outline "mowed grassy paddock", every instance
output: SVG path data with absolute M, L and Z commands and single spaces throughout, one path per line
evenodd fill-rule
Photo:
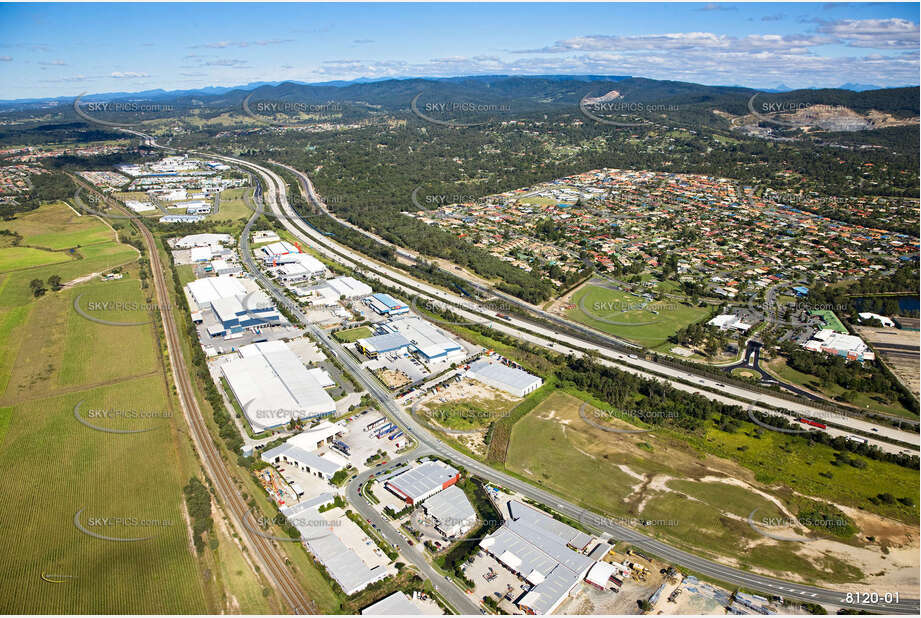
M 762 438 L 765 449 L 746 449 L 739 465 L 732 462 L 743 442 L 759 442 L 741 432 L 717 436 L 711 429 L 690 449 L 685 437 L 662 430 L 641 434 L 608 433 L 588 425 L 578 414 L 584 399 L 558 389 L 513 426 L 505 466 L 510 472 L 533 481 L 578 504 L 612 518 L 625 517 L 635 528 L 708 556 L 735 558 L 740 563 L 781 573 L 791 569 L 812 580 L 843 582 L 859 580 L 861 573 L 855 567 L 827 555 L 819 565 L 796 555 L 797 548 L 759 536 L 744 520 L 753 509 L 758 508 L 757 518 L 781 516 L 776 504 L 752 490 L 723 483 L 699 480 L 718 470 L 731 477 L 762 483 L 783 483 L 797 491 L 845 504 L 866 503 L 866 498 L 880 492 L 880 477 L 906 487 L 917 486 L 918 472 L 869 460 L 866 470 L 833 468 L 830 463 L 834 451 L 828 447 L 806 446 L 815 462 L 812 466 L 780 449 L 778 444 Z M 832 468 L 842 476 L 840 485 L 851 483 L 855 489 L 827 490 L 817 472 Z M 658 474 L 674 477 L 664 485 L 669 491 L 647 489 L 642 480 L 628 472 L 650 476 Z M 786 500 L 789 489 L 760 487 L 796 513 L 796 505 Z M 892 513 L 880 508 L 884 515 L 900 515 L 903 522 L 918 510 L 892 507 Z M 644 527 L 636 521 L 642 519 L 665 522 Z M 774 476 L 762 465 L 779 467 Z
M 650 302 L 650 307 L 657 310 L 657 315 L 646 309 L 630 309 L 645 302 L 642 298 L 623 291 L 610 289 L 594 285 L 585 285 L 573 295 L 572 302 L 576 307 L 567 312 L 567 317 L 606 333 L 627 339 L 644 347 L 653 348 L 666 343 L 668 338 L 682 328 L 690 324 L 698 322 L 712 313 L 713 309 L 706 307 L 693 307 L 670 298 Z M 630 324 L 611 324 L 598 318 L 616 322 L 624 322 Z M 586 311 L 582 310 L 581 305 L 585 305 Z
M 333 334 L 333 335 L 339 342 L 350 343 L 358 340 L 358 339 L 371 337 L 373 333 L 367 326 L 360 326 L 355 328 L 339 331 Z

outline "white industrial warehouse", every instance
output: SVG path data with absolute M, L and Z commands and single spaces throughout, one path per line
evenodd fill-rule
M 542 379 L 521 369 L 509 366 L 488 358 L 481 358 L 470 365 L 466 375 L 470 378 L 519 397 L 523 397 L 539 388 L 542 384 Z
M 422 504 L 425 513 L 435 520 L 435 528 L 446 537 L 453 537 L 467 533 L 476 521 L 477 516 L 464 491 L 454 484 L 426 499 Z
M 459 471 L 448 464 L 435 460 L 425 462 L 388 479 L 385 484 L 386 488 L 410 505 L 418 503 L 455 484 L 459 479 Z
M 359 555 L 341 540 L 335 533 L 339 527 L 326 520 L 318 510 L 321 505 L 332 500 L 330 494 L 324 494 L 316 499 L 282 508 L 281 511 L 286 517 L 299 531 L 308 549 L 325 568 L 329 574 L 340 586 L 346 595 L 355 594 L 375 582 L 387 577 L 390 573 L 385 565 L 368 566 Z
M 374 616 L 385 615 L 405 616 L 408 615 L 425 615 L 402 591 L 398 591 L 361 610 L 361 614 Z
M 582 550 L 592 541 L 590 536 L 554 519 L 545 513 L 511 499 L 507 504 L 509 516 L 500 528 L 480 542 L 481 547 L 503 565 L 532 586 L 516 603 L 519 607 L 529 613 L 550 614 L 565 600 L 588 573 L 594 563 L 592 559 L 574 550 Z
M 294 419 L 315 418 L 335 414 L 335 402 L 284 341 L 269 341 L 242 346 L 239 350 L 239 357 L 226 362 L 221 366 L 221 370 L 253 430 L 258 432 L 270 428 L 282 426 Z

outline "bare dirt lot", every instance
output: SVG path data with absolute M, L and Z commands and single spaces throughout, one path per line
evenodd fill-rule
M 906 388 L 917 397 L 919 396 L 920 381 L 919 372 L 919 333 L 915 331 L 904 330 L 893 328 L 880 328 L 864 326 L 856 326 L 855 330 L 880 356 Z

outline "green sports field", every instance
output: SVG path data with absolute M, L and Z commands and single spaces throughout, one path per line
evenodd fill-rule
M 650 301 L 628 292 L 595 285 L 586 285 L 574 293 L 572 303 L 576 306 L 567 313 L 567 317 L 574 320 L 615 336 L 624 338 L 647 348 L 655 348 L 667 343 L 668 337 L 687 325 L 694 323 L 712 314 L 713 310 L 707 307 L 694 307 L 671 298 Z

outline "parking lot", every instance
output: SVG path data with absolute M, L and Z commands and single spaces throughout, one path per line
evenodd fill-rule
M 369 466 L 365 464 L 368 458 L 379 450 L 383 450 L 386 454 L 384 460 L 391 460 L 397 451 L 396 440 L 389 440 L 387 436 L 376 440 L 374 431 L 364 431 L 365 427 L 370 423 L 382 417 L 380 413 L 371 411 L 365 414 L 360 414 L 344 419 L 346 431 L 341 440 L 349 446 L 350 454 L 348 458 L 349 462 L 360 472 L 380 462 L 374 462 Z M 382 427 L 388 423 L 384 422 L 378 427 Z M 349 421 L 348 418 L 355 418 Z
M 473 597 L 479 602 L 483 597 L 490 596 L 499 602 L 500 611 L 507 614 L 516 614 L 521 612 L 513 603 L 530 587 L 484 551 L 479 551 L 475 556 L 472 563 L 467 563 L 464 570 L 466 576 L 475 583 Z M 511 597 L 510 601 L 505 599 L 506 594 Z

